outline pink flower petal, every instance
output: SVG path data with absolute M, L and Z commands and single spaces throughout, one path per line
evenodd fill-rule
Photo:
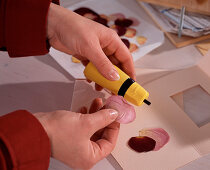
M 160 128 L 154 128 L 152 129 L 144 129 L 140 131 L 139 132 L 139 136 L 146 136 L 151 138 L 155 140 L 156 141 L 156 145 L 154 149 L 154 151 L 156 151 L 162 148 L 164 145 L 168 143 L 169 139 L 170 138 L 168 134 L 164 129 Z
M 133 17 L 131 17 L 127 18 L 133 21 L 132 26 L 138 26 L 140 23 L 141 22 L 137 19 Z
M 117 119 L 116 120 L 117 122 L 127 124 L 125 123 L 129 123 L 135 120 L 136 116 L 136 113 L 134 107 L 127 102 L 122 96 L 118 96 L 114 95 L 110 97 L 109 97 L 106 102 L 105 107 L 107 109 L 109 108 L 117 110 L 119 113 L 119 115 Z
M 127 28 L 126 32 L 124 36 L 128 38 L 133 38 L 136 34 L 136 29 L 132 28 Z
M 136 38 L 137 42 L 141 45 L 145 44 L 147 40 L 147 38 L 143 36 L 137 36 Z
M 125 15 L 121 13 L 116 13 L 109 15 L 109 19 L 112 21 L 114 21 L 119 18 L 121 19 L 125 18 Z

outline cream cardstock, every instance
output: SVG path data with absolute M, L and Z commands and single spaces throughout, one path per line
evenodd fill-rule
M 137 115 L 136 120 L 129 124 L 123 125 L 122 123 L 118 141 L 116 147 L 112 153 L 113 156 L 123 169 L 128 170 L 134 170 L 138 169 L 145 170 L 172 170 L 181 167 L 205 154 L 210 153 L 210 123 L 207 124 L 199 128 L 187 115 L 180 106 L 183 102 L 179 100 L 178 96 L 176 100 L 180 101 L 179 106 L 171 96 L 181 93 L 186 90 L 199 85 L 208 93 L 210 94 L 210 69 L 209 65 L 210 61 L 210 56 L 205 56 L 197 65 L 190 68 L 168 73 L 166 74 L 160 73 L 160 77 L 152 80 L 148 79 L 148 81 L 144 82 L 143 86 L 150 94 L 149 100 L 152 102 L 151 106 L 144 105 L 139 107 L 135 107 Z M 136 153 L 127 146 L 127 143 L 130 137 L 137 136 L 139 131 L 144 128 L 152 128 L 155 127 L 159 127 L 164 129 L 170 134 L 170 142 L 159 151 L 153 151 L 145 153 Z M 74 111 L 78 110 L 78 107 L 84 105 L 89 106 L 92 100 L 96 97 L 102 97 L 104 100 L 110 95 L 104 91 L 100 92 L 94 92 L 93 83 L 90 86 L 86 81 L 76 80 L 75 89 L 73 98 L 72 109 Z M 144 72 L 137 69 L 137 82 L 139 82 L 150 75 L 148 70 Z M 150 74 L 154 75 L 154 70 L 152 70 Z

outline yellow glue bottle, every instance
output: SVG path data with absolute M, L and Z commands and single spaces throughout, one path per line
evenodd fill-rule
M 152 104 L 146 99 L 149 97 L 149 93 L 142 87 L 121 70 L 117 67 L 115 66 L 119 75 L 120 75 L 120 79 L 116 81 L 111 81 L 107 79 L 99 73 L 95 66 L 90 62 L 89 62 L 84 71 L 84 76 L 85 74 L 86 78 L 109 90 L 113 93 L 117 95 L 123 96 L 126 100 L 138 106 L 142 105 L 143 102 L 148 105 Z

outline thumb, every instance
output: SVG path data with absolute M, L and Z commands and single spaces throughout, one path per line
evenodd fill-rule
M 93 50 L 89 51 L 88 58 L 95 66 L 100 73 L 106 78 L 109 80 L 113 81 L 121 79 L 117 71 L 111 62 L 105 54 L 101 48 L 99 44 L 97 47 L 91 49 Z
M 102 129 L 110 124 L 115 121 L 118 115 L 118 112 L 116 110 L 110 109 L 103 109 L 99 111 L 91 114 L 87 114 L 88 117 L 87 118 L 89 121 L 88 126 L 89 126 L 88 128 L 91 136 L 96 132 L 101 129 Z

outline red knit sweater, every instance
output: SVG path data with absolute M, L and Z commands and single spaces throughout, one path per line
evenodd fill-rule
M 0 170 L 47 170 L 49 165 L 50 151 L 50 144 L 48 136 L 40 123 L 31 113 L 23 110 L 17 111 L 0 117 Z M 41 55 L 48 53 L 49 47 L 46 36 L 47 15 L 50 2 L 50 0 L 0 0 L 0 50 L 7 50 L 11 58 L 14 57 Z M 55 3 L 59 4 L 58 0 L 55 0 Z

